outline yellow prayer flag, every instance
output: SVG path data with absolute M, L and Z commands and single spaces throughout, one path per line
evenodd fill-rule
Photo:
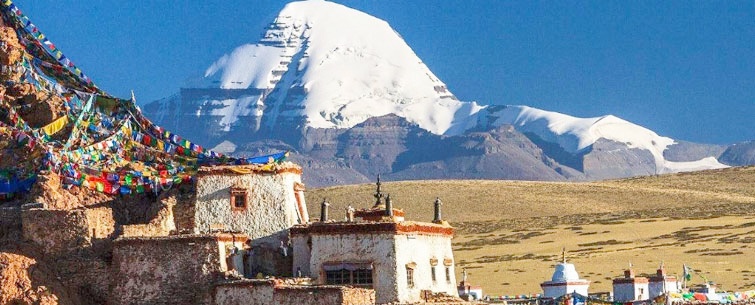
M 51 123 L 41 128 L 48 136 L 50 136 L 56 133 L 64 128 L 68 122 L 68 116 L 62 116 Z

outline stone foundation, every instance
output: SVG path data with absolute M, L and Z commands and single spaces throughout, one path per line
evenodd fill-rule
M 21 211 L 23 238 L 34 243 L 42 248 L 44 253 L 54 255 L 61 255 L 92 247 L 87 214 L 84 209 L 69 210 L 50 210 L 37 208 L 23 210 Z
M 282 280 L 243 280 L 220 284 L 215 287 L 214 298 L 215 305 L 265 305 L 269 304 L 286 305 L 313 305 L 317 304 L 340 305 L 362 305 L 375 304 L 375 292 L 371 289 L 358 288 L 342 286 L 306 285 L 289 284 Z
M 6 239 L 13 241 L 21 239 L 22 233 L 21 209 L 17 207 L 4 207 L 0 209 L 0 240 Z
M 113 250 L 111 303 L 116 305 L 135 304 L 212 304 L 212 285 L 223 277 L 225 266 L 225 245 L 221 245 L 221 239 L 231 236 L 209 235 L 184 235 L 163 237 L 119 238 L 114 243 Z

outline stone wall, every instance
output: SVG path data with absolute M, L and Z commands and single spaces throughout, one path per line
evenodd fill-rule
M 197 193 L 195 209 L 195 233 L 207 233 L 219 225 L 226 230 L 246 233 L 256 243 L 266 243 L 275 247 L 279 246 L 279 242 L 287 239 L 287 229 L 300 222 L 294 188 L 294 183 L 300 183 L 300 174 L 291 172 L 273 173 L 261 173 L 239 174 L 223 172 L 200 174 L 197 179 Z M 240 187 L 247 190 L 247 208 L 243 210 L 233 210 L 230 201 L 230 191 L 231 187 Z
M 214 235 L 184 235 L 180 236 L 142 238 L 122 238 L 115 241 L 113 250 L 111 303 L 116 305 L 127 304 L 212 304 L 212 285 L 222 276 L 221 256 L 218 237 Z
M 195 194 L 192 187 L 191 192 L 187 191 L 182 196 L 170 197 L 164 200 L 164 202 L 169 203 L 174 202 L 171 207 L 176 229 L 179 232 L 189 233 L 194 231 L 195 203 Z
M 89 230 L 89 236 L 94 239 L 113 239 L 116 232 L 116 222 L 114 218 L 113 211 L 110 207 L 103 206 L 103 207 L 86 208 L 85 213 Z
M 91 247 L 90 231 L 87 216 L 85 209 L 67 210 L 50 210 L 37 208 L 21 210 L 23 238 L 36 244 L 41 247 L 46 254 L 60 255 Z
M 154 236 L 167 236 L 172 232 L 176 232 L 176 225 L 173 213 L 173 203 L 166 204 L 162 203 L 158 209 L 155 216 L 149 223 L 141 224 L 123 225 L 123 237 L 137 237 L 141 236 L 145 237 Z
M 14 241 L 19 240 L 22 235 L 21 208 L 16 207 L 2 207 L 0 210 L 0 240 L 6 239 Z
M 46 254 L 60 255 L 87 250 L 93 250 L 97 252 L 107 252 L 117 232 L 112 208 L 104 207 L 82 208 L 71 210 L 55 210 L 40 208 L 21 209 L 21 223 L 23 238 L 40 246 Z
M 55 260 L 55 267 L 57 279 L 72 291 L 75 291 L 77 296 L 82 300 L 80 304 L 108 304 L 110 277 L 110 265 L 105 260 L 92 257 L 73 255 L 61 257 Z
M 248 280 L 235 283 L 220 284 L 216 287 L 214 293 L 214 305 L 242 305 L 273 304 L 274 286 L 272 282 L 261 280 L 256 281 Z
M 317 305 L 321 304 L 336 305 L 362 305 L 375 304 L 375 290 L 340 286 L 316 285 L 312 286 L 302 285 L 291 285 L 283 284 L 276 280 L 243 280 L 234 282 L 222 284 L 216 287 L 214 300 L 216 305 L 266 305 L 270 304 L 283 305 Z

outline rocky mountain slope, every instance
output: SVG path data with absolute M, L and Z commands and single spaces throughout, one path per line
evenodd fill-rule
M 296 152 L 297 160 L 307 167 L 305 180 L 312 185 L 364 182 L 379 172 L 400 179 L 451 178 L 496 178 L 536 180 L 599 179 L 727 167 L 717 159 L 725 148 L 677 141 L 611 115 L 593 118 L 579 118 L 524 106 L 491 106 L 458 100 L 386 22 L 338 4 L 322 1 L 289 3 L 266 28 L 258 41 L 241 46 L 220 58 L 206 70 L 203 77 L 189 80 L 177 95 L 144 105 L 145 113 L 159 124 L 175 132 L 189 136 L 206 146 L 237 155 L 262 153 L 285 148 Z M 733 159 L 731 165 L 740 165 L 740 159 Z

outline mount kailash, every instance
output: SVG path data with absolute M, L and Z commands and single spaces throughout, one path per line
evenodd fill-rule
M 386 22 L 356 10 L 334 3 L 318 0 L 289 3 L 264 30 L 259 41 L 238 47 L 212 64 L 201 77 L 189 80 L 176 95 L 144 105 L 144 112 L 158 124 L 216 150 L 235 155 L 252 155 L 285 149 L 292 150 L 294 160 L 305 168 L 304 181 L 313 186 L 369 182 L 379 173 L 388 179 L 453 179 L 468 178 L 546 180 L 590 180 L 719 168 L 754 163 L 752 142 L 730 147 L 677 141 L 612 115 L 593 118 L 580 118 L 524 106 L 483 105 L 458 100 Z

